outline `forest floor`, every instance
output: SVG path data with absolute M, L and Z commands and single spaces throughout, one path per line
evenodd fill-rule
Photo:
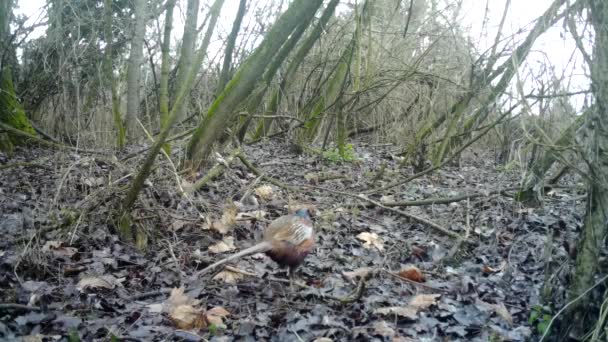
M 18 150 L 12 159 L 0 154 L 0 166 L 24 161 L 20 167 L 0 169 L 0 331 L 0 341 L 29 336 L 32 340 L 107 341 L 111 340 L 148 341 L 512 341 L 537 340 L 539 331 L 551 318 L 535 305 L 540 304 L 546 277 L 553 288 L 545 296 L 556 305 L 546 313 L 553 314 L 563 303 L 568 276 L 573 261 L 563 244 L 581 228 L 585 199 L 570 175 L 562 179 L 561 187 L 546 195 L 543 207 L 525 208 L 500 191 L 517 186 L 521 176 L 518 168 L 508 171 L 495 165 L 492 155 L 463 155 L 460 167 L 451 166 L 393 188 L 366 195 L 374 203 L 355 197 L 414 174 L 410 167 L 401 167 L 387 145 L 354 144 L 357 162 L 333 162 L 318 155 L 294 153 L 285 143 L 271 142 L 244 148 L 247 159 L 265 174 L 290 186 L 289 191 L 255 175 L 236 158 L 222 175 L 186 199 L 178 194 L 175 175 L 164 157 L 157 158 L 157 168 L 140 195 L 133 215 L 137 228 L 147 236 L 147 248 L 142 251 L 120 241 L 114 229 L 115 213 L 140 160 L 135 158 L 123 163 L 96 156 L 39 149 Z M 284 271 L 264 255 L 250 255 L 210 274 L 197 277 L 193 274 L 209 263 L 255 243 L 270 220 L 288 213 L 288 208 L 301 204 L 313 206 L 317 245 L 296 273 L 296 283 L 290 285 Z M 480 196 L 444 204 L 390 207 L 391 202 L 455 197 L 472 193 Z M 438 227 L 466 237 L 463 243 L 440 231 Z M 548 246 L 552 262 L 546 263 Z M 385 173 L 377 174 L 385 162 Z

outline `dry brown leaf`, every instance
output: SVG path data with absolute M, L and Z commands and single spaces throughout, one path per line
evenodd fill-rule
M 42 250 L 43 251 L 47 252 L 61 247 L 62 243 L 61 241 L 51 240 L 49 240 L 43 245 Z
M 476 303 L 477 305 L 482 307 L 489 311 L 493 311 L 495 313 L 504 320 L 510 325 L 513 325 L 513 319 L 510 313 L 504 303 L 500 302 L 501 303 L 494 304 L 488 303 L 478 299 L 477 298 Z
M 381 239 L 376 233 L 363 232 L 359 234 L 358 233 L 357 238 L 360 240 L 364 242 L 363 247 L 369 249 L 373 247 L 377 248 L 379 251 L 383 251 L 383 243 Z
M 220 221 L 216 220 L 217 221 L 213 221 L 209 226 L 209 229 L 216 231 L 221 234 L 223 235 L 229 232 L 231 227 L 227 226 Z
M 507 264 L 506 261 L 503 260 L 498 268 L 494 268 L 488 265 L 484 265 L 482 269 L 482 272 L 486 274 L 491 274 L 500 272 L 504 270 Z
M 352 280 L 356 278 L 363 278 L 365 277 L 372 272 L 373 272 L 373 268 L 369 267 L 361 267 L 363 268 L 359 268 L 352 271 L 348 271 L 342 272 L 342 273 L 347 279 Z
M 215 307 L 213 308 L 208 310 L 205 314 L 206 319 L 209 324 L 213 324 L 217 326 L 223 325 L 223 319 L 229 315 L 231 313 L 224 308 L 222 307 Z
M 382 320 L 383 321 L 377 321 L 373 323 L 373 325 L 374 333 L 381 336 L 386 337 L 392 337 L 395 335 L 395 331 L 387 322 Z
M 200 302 L 200 300 L 189 298 L 185 293 L 185 289 L 182 285 L 182 287 L 172 289 L 169 298 L 165 301 L 165 305 L 168 311 L 170 311 L 175 308 L 181 305 L 198 305 Z
M 243 278 L 243 274 L 226 270 L 223 270 L 216 275 L 211 279 L 216 280 L 220 280 L 226 283 L 233 284 L 237 282 L 239 280 Z
M 254 191 L 257 196 L 266 201 L 271 200 L 273 196 L 273 189 L 271 186 L 267 185 L 263 185 L 261 186 L 256 188 Z
M 180 287 L 178 288 L 173 288 L 169 297 L 164 304 L 165 309 L 169 313 L 169 317 L 179 329 L 187 329 L 187 330 L 196 328 L 200 329 L 206 326 L 206 321 L 203 313 L 201 309 L 194 307 L 200 304 L 200 300 L 191 298 L 186 295 L 184 287 Z
M 494 310 L 498 316 L 499 316 L 505 320 L 509 325 L 513 325 L 513 319 L 510 313 L 504 303 L 501 302 L 494 305 Z
M 80 280 L 76 286 L 77 289 L 82 292 L 87 289 L 102 289 L 100 288 L 109 289 L 114 289 L 117 284 L 118 286 L 118 280 L 111 275 L 104 275 L 106 276 L 96 277 L 95 276 L 89 277 L 85 277 Z
M 215 254 L 222 253 L 234 250 L 236 249 L 234 243 L 234 238 L 231 236 L 227 237 L 226 237 L 221 241 L 213 245 L 208 248 L 208 251 Z
M 440 294 L 419 294 L 410 300 L 409 305 L 411 307 L 421 310 L 425 309 L 437 303 L 437 299 L 442 295 Z
M 201 310 L 190 305 L 179 305 L 172 310 L 169 314 L 169 318 L 173 321 L 177 328 L 186 330 L 195 329 L 200 329 L 206 327 L 206 321 L 205 316 Z
M 421 270 L 417 268 L 418 267 L 411 265 L 407 265 L 409 266 L 406 266 L 398 272 L 399 276 L 412 281 L 419 282 L 425 282 L 425 277 Z
M 389 307 L 379 308 L 375 310 L 374 311 L 375 314 L 384 315 L 395 315 L 413 320 L 417 319 L 417 311 L 415 308 L 407 307 L 400 307 L 394 306 L 396 307 Z

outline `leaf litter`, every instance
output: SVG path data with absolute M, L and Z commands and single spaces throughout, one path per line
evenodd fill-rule
M 0 157 L 0 163 L 37 160 L 56 170 L 70 170 L 58 194 L 56 189 L 63 174 L 25 168 L 7 169 L 0 178 L 0 232 L 5 238 L 0 245 L 0 302 L 13 305 L 0 310 L 0 339 L 35 338 L 59 339 L 76 334 L 83 341 L 104 341 L 112 337 L 145 341 L 176 340 L 349 341 L 356 340 L 429 341 L 440 336 L 451 341 L 488 341 L 491 336 L 513 341 L 534 340 L 538 333 L 528 320 L 533 306 L 539 303 L 539 290 L 543 282 L 545 234 L 556 227 L 563 233 L 555 238 L 555 257 L 568 267 L 574 262 L 562 245 L 580 225 L 585 202 L 567 202 L 578 194 L 562 192 L 552 195 L 543 208 L 514 209 L 515 203 L 506 196 L 440 205 L 401 208 L 406 212 L 429 219 L 461 235 L 469 230 L 471 243 L 449 258 L 454 241 L 405 216 L 318 188 L 358 194 L 369 190 L 369 176 L 385 161 L 389 172 L 375 186 L 384 186 L 395 179 L 390 175 L 403 172 L 388 150 L 361 143 L 354 147 L 367 157 L 363 163 L 332 163 L 311 155 L 295 155 L 278 141 L 261 146 L 245 147 L 245 155 L 266 174 L 299 190 L 289 192 L 254 176 L 244 165 L 232 164 L 225 177 L 217 178 L 186 199 L 178 193 L 173 176 L 159 168 L 140 196 L 134 216 L 149 238 L 147 251 L 120 242 L 111 216 L 122 195 L 114 186 L 128 184 L 123 176 L 132 171 L 91 157 L 81 163 L 79 154 L 62 154 L 40 149 L 18 150 L 13 161 Z M 295 274 L 295 281 L 306 284 L 306 288 L 291 287 L 284 271 L 263 255 L 257 254 L 236 261 L 208 277 L 194 277 L 197 269 L 258 241 L 269 221 L 288 212 L 297 202 L 314 206 L 317 247 Z M 463 168 L 447 167 L 437 173 L 369 197 L 380 203 L 410 201 L 505 188 L 518 184 L 519 174 L 496 170 L 489 155 L 486 159 L 463 155 Z M 556 288 L 564 288 L 566 278 L 555 277 Z M 357 286 L 364 282 L 364 290 L 357 296 Z M 342 303 L 330 298 L 353 298 Z

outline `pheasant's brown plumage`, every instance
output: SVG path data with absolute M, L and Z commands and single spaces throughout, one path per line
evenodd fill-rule
M 280 217 L 271 222 L 264 232 L 263 241 L 253 246 L 219 261 L 198 272 L 197 276 L 203 274 L 221 265 L 246 255 L 262 252 L 266 253 L 271 259 L 281 266 L 288 266 L 291 271 L 295 270 L 304 260 L 309 253 L 313 250 L 315 243 L 314 227 L 307 209 L 300 209 L 293 214 Z

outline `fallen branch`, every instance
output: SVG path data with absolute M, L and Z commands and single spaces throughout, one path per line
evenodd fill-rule
M 411 214 L 405 212 L 401 210 L 389 207 L 381 203 L 368 198 L 366 196 L 362 195 L 353 194 L 345 192 L 328 189 L 320 187 L 303 184 L 302 186 L 320 190 L 329 192 L 362 200 L 381 208 L 394 212 L 407 217 L 416 221 L 420 223 L 425 224 L 444 234 L 449 236 L 458 240 L 462 240 L 463 239 L 460 235 L 445 228 L 434 222 L 418 216 Z

